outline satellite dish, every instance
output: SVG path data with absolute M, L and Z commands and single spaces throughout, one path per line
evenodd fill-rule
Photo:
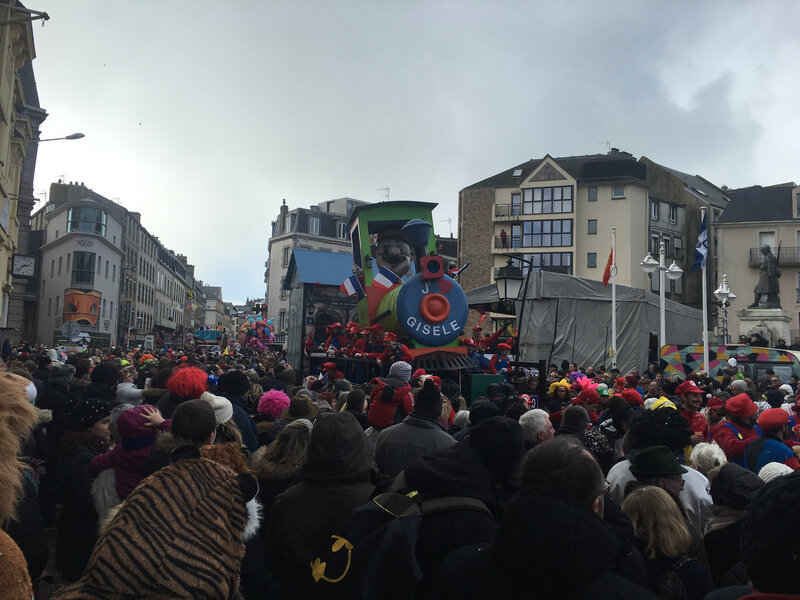
M 80 327 L 78 323 L 74 321 L 65 321 L 62 325 L 60 329 L 61 332 L 64 337 L 73 342 L 77 340 L 74 339 L 80 334 Z

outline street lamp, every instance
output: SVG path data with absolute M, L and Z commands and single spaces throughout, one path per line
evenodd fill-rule
M 722 278 L 722 282 L 719 288 L 713 292 L 718 301 L 717 305 L 722 308 L 723 316 L 722 326 L 723 330 L 722 339 L 717 342 L 721 345 L 726 345 L 730 343 L 730 339 L 728 329 L 728 309 L 736 298 L 736 295 L 729 289 L 726 274 L 723 274 Z
M 27 141 L 27 143 L 36 143 L 52 141 L 65 140 L 74 140 L 84 138 L 85 134 L 78 132 L 63 136 L 64 137 L 48 138 L 44 139 L 34 138 Z
M 657 261 L 648 253 L 640 264 L 645 273 L 651 274 L 658 270 L 659 274 L 660 315 L 659 351 L 665 344 L 665 332 L 666 328 L 665 309 L 665 273 L 670 280 L 677 280 L 682 276 L 683 270 L 673 261 L 669 267 L 665 267 L 665 243 L 661 241 L 659 247 L 659 260 Z
M 518 299 L 524 278 L 522 272 L 518 267 L 514 266 L 511 257 L 507 262 L 506 266 L 499 268 L 495 281 L 497 287 L 498 297 L 501 302 L 514 301 Z

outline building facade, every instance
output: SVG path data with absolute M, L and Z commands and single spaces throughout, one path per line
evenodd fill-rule
M 555 158 L 548 156 L 521 164 L 461 190 L 459 194 L 459 266 L 469 262 L 470 266 L 460 278 L 461 285 L 468 290 L 492 283 L 499 269 L 507 263 L 509 254 L 524 273 L 529 269 L 558 272 L 601 281 L 610 252 L 612 227 L 616 228 L 617 284 L 658 291 L 659 277 L 646 274 L 639 265 L 649 251 L 657 260 L 660 242 L 665 244 L 667 264 L 673 259 L 684 271 L 683 277 L 670 283 L 667 294 L 670 299 L 696 307 L 701 305 L 699 274 L 691 271 L 700 218 L 700 204 L 715 206 L 712 217 L 719 214 L 727 203 L 724 192 L 703 179 L 668 169 L 645 158 L 637 160 L 629 153 L 613 149 L 607 154 Z
M 127 212 L 119 205 L 103 197 L 82 185 L 52 184 L 48 201 L 33 217 L 32 227 L 43 232 L 39 250 L 40 272 L 38 291 L 37 329 L 36 342 L 49 345 L 57 344 L 60 340 L 73 341 L 62 330 L 62 324 L 71 322 L 76 324 L 75 332 L 88 335 L 88 341 L 100 346 L 109 346 L 118 340 L 119 281 L 125 255 L 123 250 Z
M 800 335 L 800 187 L 792 182 L 769 186 L 754 186 L 731 191 L 731 203 L 717 224 L 717 247 L 709 250 L 718 262 L 719 274 L 726 274 L 728 286 L 737 297 L 727 312 L 727 330 L 734 343 L 740 333 L 747 334 L 749 325 L 742 326 L 736 313 L 752 304 L 755 299 L 754 289 L 758 281 L 761 258 L 760 248 L 765 245 L 769 246 L 778 259 L 781 276 L 779 280 L 779 296 L 781 307 L 792 317 L 789 325 L 791 338 Z M 722 332 L 723 307 L 716 307 L 718 333 Z
M 275 319 L 274 323 L 276 335 L 286 333 L 288 325 L 289 293 L 284 284 L 293 249 L 298 248 L 351 254 L 351 244 L 347 223 L 355 207 L 365 202 L 345 197 L 321 203 L 308 209 L 304 208 L 289 209 L 284 201 L 277 219 L 272 222 L 271 236 L 268 243 L 268 256 L 265 275 L 267 316 Z
M 31 246 L 37 249 L 35 279 L 29 285 L 29 295 L 36 294 L 35 331 L 31 338 L 48 345 L 67 340 L 60 328 L 64 321 L 76 321 L 93 345 L 106 346 L 121 344 L 132 346 L 154 343 L 157 347 L 184 343 L 185 334 L 204 322 L 205 296 L 194 276 L 194 266 L 189 264 L 187 258 L 167 248 L 141 224 L 141 213 L 130 211 L 81 184 L 66 184 L 59 182 L 51 185 L 47 203 L 32 216 Z
M 23 19 L 24 15 L 12 8 L 13 2 L 0 7 L 0 19 L 4 24 L 0 29 L 0 134 L 0 266 L 0 331 L 5 332 L 9 326 L 9 316 L 15 271 L 17 275 L 18 286 L 15 310 L 18 316 L 12 320 L 11 327 L 17 331 L 20 327 L 14 321 L 21 321 L 24 297 L 27 292 L 22 283 L 31 268 L 35 269 L 35 257 L 26 254 L 20 261 L 14 257 L 19 254 L 20 208 L 25 221 L 30 213 L 33 200 L 32 195 L 33 167 L 35 163 L 35 153 L 25 166 L 29 171 L 30 192 L 23 179 L 25 159 L 32 145 L 28 143 L 38 138 L 38 126 L 46 115 L 39 109 L 30 64 L 35 56 L 31 24 Z M 29 78 L 28 86 L 22 77 L 27 74 Z

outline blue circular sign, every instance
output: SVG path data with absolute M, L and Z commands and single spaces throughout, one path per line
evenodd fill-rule
M 455 340 L 462 334 L 468 315 L 468 304 L 463 290 L 455 280 L 448 276 L 435 279 L 424 280 L 421 274 L 417 274 L 404 283 L 397 296 L 396 312 L 397 320 L 410 337 L 424 345 L 432 347 L 443 346 Z

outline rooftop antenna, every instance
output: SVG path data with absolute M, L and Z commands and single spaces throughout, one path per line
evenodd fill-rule
M 609 140 L 604 140 L 606 141 L 596 142 L 599 144 L 605 144 L 606 146 L 607 153 L 610 153 L 611 147 L 611 141 Z
M 440 220 L 440 222 L 448 222 L 449 226 L 449 231 L 451 238 L 452 236 L 452 219 L 448 217 L 447 219 Z
M 376 188 L 376 191 L 384 191 L 385 193 L 385 197 L 386 201 L 389 201 L 390 197 L 390 190 L 389 186 L 384 188 Z

